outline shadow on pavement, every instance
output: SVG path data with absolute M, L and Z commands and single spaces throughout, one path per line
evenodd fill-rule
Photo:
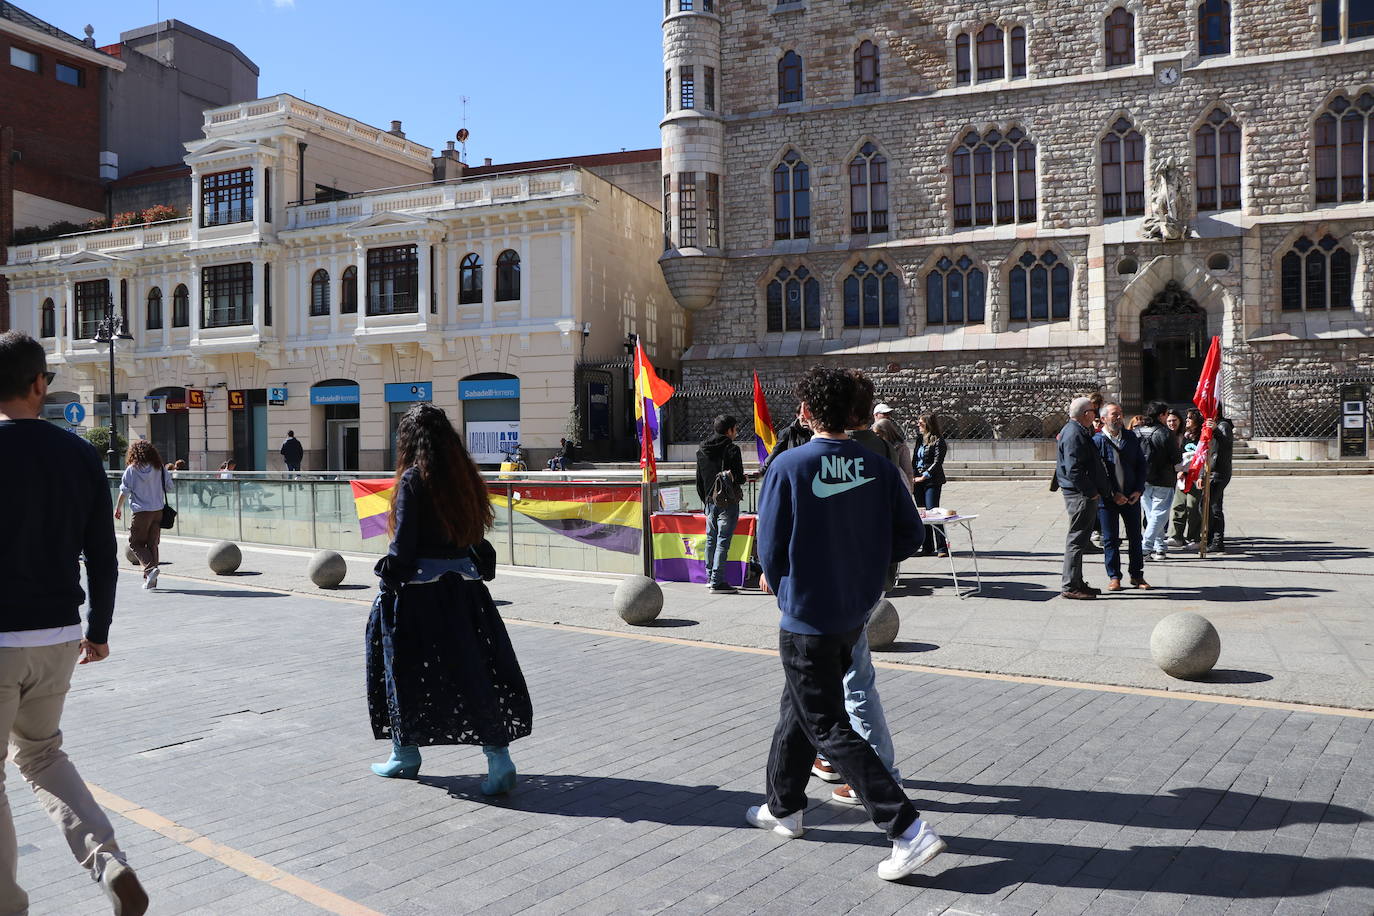
M 897 641 L 884 648 L 872 650 L 876 652 L 887 653 L 917 653 L 935 651 L 941 647 L 936 644 L 912 641 Z
M 1315 562 L 1374 558 L 1374 552 L 1366 548 L 1345 546 L 1327 542 L 1307 541 L 1265 537 L 1226 538 L 1226 552 L 1215 557 L 1229 561 L 1259 561 L 1269 563 L 1296 562 Z
M 270 597 L 274 598 L 287 597 L 287 595 L 279 592 L 255 591 L 241 589 L 227 590 L 203 589 L 187 589 L 157 588 L 154 593 L 165 594 L 177 594 L 201 597 L 239 598 L 263 598 Z
M 1191 587 L 1171 586 L 1167 588 L 1168 596 L 1172 599 L 1211 602 L 1243 602 L 1268 601 L 1292 598 L 1309 598 L 1324 594 L 1331 593 L 1331 589 L 1296 586 L 1264 587 L 1260 586 L 1225 585 Z
M 651 628 L 657 627 L 668 628 L 675 628 L 697 626 L 699 621 L 680 618 L 658 618 L 639 625 Z
M 1195 680 L 1201 683 L 1230 684 L 1249 684 L 1273 681 L 1273 676 L 1260 672 L 1232 669 L 1214 669 L 1206 675 Z

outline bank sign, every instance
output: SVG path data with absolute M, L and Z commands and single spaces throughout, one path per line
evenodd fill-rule
M 315 405 L 355 405 L 360 403 L 360 390 L 358 385 L 341 385 L 339 386 L 315 386 L 310 389 L 310 404 Z
M 520 383 L 518 379 L 460 380 L 458 389 L 459 399 L 465 401 L 474 400 L 520 399 Z

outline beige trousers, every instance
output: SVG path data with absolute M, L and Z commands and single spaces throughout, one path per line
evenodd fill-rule
M 110 862 L 126 862 L 115 841 L 113 827 L 62 748 L 61 716 L 80 645 L 75 641 L 50 646 L 26 648 L 0 648 L 0 725 L 8 735 L 16 767 L 64 835 L 75 858 L 98 882 Z M 0 766 L 0 916 L 19 916 L 27 912 L 28 897 L 17 881 L 17 840 Z
M 159 565 L 159 547 L 160 543 L 162 510 L 158 510 L 133 513 L 128 534 L 129 546 L 143 567 L 143 574 L 146 579 L 149 571 Z

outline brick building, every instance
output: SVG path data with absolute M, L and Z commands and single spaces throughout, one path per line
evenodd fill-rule
M 1269 452 L 1326 457 L 1341 383 L 1374 379 L 1374 11 L 1358 0 L 1107 2 L 1087 7 L 1045 0 L 963 7 L 920 0 L 820 3 L 815 0 L 666 0 L 664 24 L 664 273 L 675 296 L 693 314 L 693 344 L 683 358 L 684 439 L 721 408 L 746 414 L 752 371 L 775 393 L 774 417 L 788 414 L 790 381 L 815 361 L 865 368 L 907 417 L 927 410 L 946 417 L 955 438 L 994 440 L 962 455 L 1043 452 L 1070 396 L 1094 390 L 1122 399 L 1129 415 L 1149 398 L 1189 401 L 1210 335 L 1223 338 L 1228 413 Z

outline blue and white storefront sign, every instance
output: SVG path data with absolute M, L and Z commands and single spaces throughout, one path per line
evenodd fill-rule
M 360 403 L 360 390 L 358 385 L 340 385 L 338 386 L 316 386 L 311 388 L 310 401 L 311 405 L 355 405 Z
M 288 392 L 286 387 L 269 387 L 267 397 L 269 406 L 284 406 L 287 400 Z
M 520 379 L 487 379 L 485 380 L 470 380 L 460 381 L 458 391 L 459 399 L 463 401 L 474 400 L 516 399 L 520 398 Z
M 70 402 L 63 408 L 63 416 L 70 425 L 80 425 L 84 420 L 86 416 L 86 411 L 83 405 L 78 402 Z
M 387 383 L 384 388 L 384 398 L 387 403 L 408 402 L 425 402 L 432 401 L 432 382 L 413 382 Z

